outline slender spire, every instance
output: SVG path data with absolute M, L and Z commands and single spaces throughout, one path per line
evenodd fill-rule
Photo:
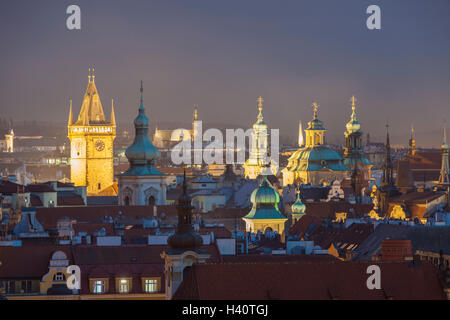
M 386 139 L 385 154 L 385 158 L 383 166 L 383 185 L 392 185 L 393 183 L 393 168 L 391 160 L 390 137 L 389 139 L 389 125 L 387 122 L 386 127 Z
M 409 148 L 408 155 L 413 157 L 413 155 L 414 157 L 416 152 L 415 148 L 416 144 L 414 134 L 414 127 L 412 122 L 411 124 L 411 130 L 409 144 Z
M 114 108 L 114 99 L 112 99 L 111 114 L 111 118 L 110 122 L 112 125 L 116 125 L 115 115 Z
M 441 169 L 440 174 L 439 181 L 439 185 L 444 186 L 450 187 L 450 176 L 449 155 L 449 147 L 447 142 L 446 131 L 446 125 L 444 121 L 443 136 L 443 143 L 441 147 L 442 151 Z
M 140 111 L 141 109 L 144 110 L 145 106 L 144 108 L 143 97 L 143 93 L 144 91 L 143 86 L 143 82 L 141 79 L 140 95 Z
M 356 104 L 357 100 L 356 100 L 355 96 L 352 96 L 351 100 L 352 104 L 352 113 L 351 118 L 354 122 L 356 119 Z
M 299 130 L 298 141 L 298 145 L 299 147 L 303 146 L 304 142 L 303 132 L 301 120 L 299 122 Z
M 70 107 L 69 116 L 68 125 L 72 125 L 73 123 L 73 119 L 72 104 L 72 100 L 70 100 Z

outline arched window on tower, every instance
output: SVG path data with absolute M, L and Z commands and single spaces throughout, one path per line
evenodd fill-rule
M 129 206 L 130 204 L 130 197 L 129 196 L 125 196 L 124 200 L 124 204 L 125 206 Z
M 150 196 L 148 199 L 147 204 L 150 206 L 154 206 L 156 202 L 156 200 L 154 196 Z

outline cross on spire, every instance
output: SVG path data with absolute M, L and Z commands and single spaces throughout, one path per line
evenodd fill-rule
M 314 119 L 317 119 L 317 114 L 319 105 L 315 102 L 311 105 L 313 106 L 314 115 Z
M 257 99 L 258 107 L 260 110 L 262 109 L 264 100 L 260 95 Z

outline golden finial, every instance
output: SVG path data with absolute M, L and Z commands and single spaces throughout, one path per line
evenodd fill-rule
M 352 108 L 355 109 L 356 108 L 356 104 L 357 100 L 355 96 L 352 96 L 351 100 L 352 104 Z
M 258 107 L 261 111 L 262 109 L 264 100 L 260 95 L 257 99 Z
M 314 119 L 317 119 L 317 114 L 319 105 L 315 102 L 311 105 L 313 106 L 314 114 Z
M 94 83 L 95 79 L 95 68 L 93 68 L 92 71 L 92 80 Z
M 89 75 L 88 73 L 89 82 L 91 82 L 91 68 L 89 68 Z

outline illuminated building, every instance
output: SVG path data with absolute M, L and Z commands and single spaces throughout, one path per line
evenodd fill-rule
M 270 231 L 274 231 L 281 235 L 281 241 L 284 241 L 284 231 L 287 218 L 279 211 L 278 206 L 280 199 L 278 192 L 270 186 L 266 175 L 264 175 L 263 180 L 259 187 L 253 191 L 250 199 L 253 205 L 251 211 L 246 216 L 242 217 L 246 224 L 246 231 L 253 233 Z
M 329 185 L 336 180 L 343 180 L 349 177 L 350 173 L 350 169 L 345 166 L 343 157 L 337 152 L 331 149 L 325 145 L 325 139 L 324 135 L 326 130 L 323 126 L 323 122 L 318 119 L 318 105 L 314 102 L 314 115 L 312 120 L 308 123 L 308 127 L 305 131 L 306 140 L 304 147 L 300 148 L 289 157 L 287 167 L 282 170 L 283 176 L 283 185 L 285 186 L 296 183 L 299 184 L 306 184 L 310 183 L 314 185 L 324 184 Z
M 356 117 L 356 99 L 353 95 L 351 99 L 352 105 L 352 112 L 350 121 L 346 125 L 345 138 L 344 163 L 348 169 L 352 170 L 351 179 L 352 186 L 356 197 L 357 202 L 359 202 L 363 188 L 367 186 L 367 181 L 371 180 L 371 169 L 373 165 L 367 158 L 362 150 L 362 137 L 363 133 L 361 129 L 361 125 Z
M 15 135 L 13 129 L 9 129 L 4 135 L 4 140 L 0 140 L 0 151 L 5 152 L 11 153 L 15 152 L 14 147 L 14 143 Z
M 135 138 L 133 144 L 127 148 L 125 153 L 130 165 L 126 171 L 118 176 L 119 183 L 119 205 L 166 205 L 166 176 L 155 168 L 154 163 L 159 156 L 159 151 L 150 141 L 148 137 L 149 120 L 145 114 L 145 109 L 143 101 L 143 85 L 141 81 L 141 93 L 139 113 L 134 121 L 135 131 Z
M 243 166 L 245 178 L 251 179 L 255 179 L 262 173 L 262 169 L 269 164 L 269 145 L 268 141 L 269 137 L 268 126 L 264 121 L 262 113 L 264 99 L 261 96 L 257 99 L 259 112 L 256 123 L 253 126 L 253 131 L 251 135 L 251 148 L 249 154 L 249 158 L 245 162 Z M 270 166 L 270 170 L 272 174 L 276 175 L 278 169 L 278 165 L 272 164 Z
M 113 104 L 111 108 L 111 117 L 110 121 L 106 121 L 99 95 L 95 83 L 95 74 L 89 74 L 89 81 L 77 121 L 73 121 L 72 106 L 71 104 L 68 125 L 68 136 L 71 142 L 71 182 L 78 186 L 87 186 L 87 195 L 116 195 L 113 186 L 114 181 L 113 170 L 113 143 L 116 136 L 116 125 Z

